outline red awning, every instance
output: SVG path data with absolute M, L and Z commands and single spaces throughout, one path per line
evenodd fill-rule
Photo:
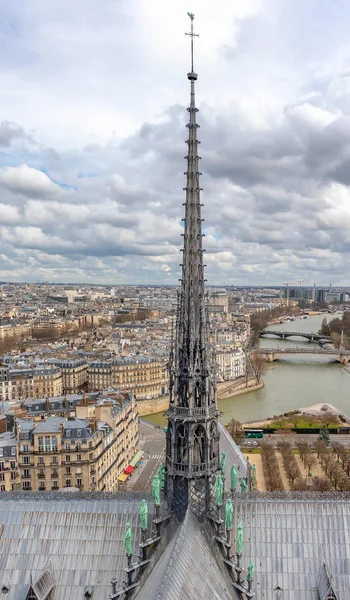
M 124 469 L 124 473 L 126 474 L 130 474 L 128 475 L 132 474 L 133 470 L 134 472 L 134 467 L 130 465 Z

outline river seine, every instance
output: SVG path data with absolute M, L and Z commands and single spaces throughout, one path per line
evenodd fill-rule
M 219 407 L 224 423 L 228 423 L 233 417 L 242 422 L 256 420 L 302 407 L 322 402 L 331 403 L 348 416 L 350 416 L 350 368 L 345 368 L 339 363 L 330 361 L 327 357 L 310 355 L 294 356 L 290 355 L 273 363 L 268 363 L 263 377 L 264 387 L 256 391 L 236 396 L 219 401 Z M 295 321 L 269 326 L 270 330 L 303 332 L 307 333 L 318 332 L 325 314 L 312 316 L 306 319 L 297 318 Z M 300 338 L 294 338 L 283 341 L 275 337 L 260 338 L 259 347 L 269 348 L 307 346 L 311 343 Z M 165 420 L 161 412 L 147 418 L 158 424 L 164 424 Z M 327 321 L 339 315 L 326 314 Z

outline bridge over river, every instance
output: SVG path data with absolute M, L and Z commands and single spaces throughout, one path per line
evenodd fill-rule
M 258 355 L 264 357 L 267 362 L 271 362 L 290 355 L 305 355 L 324 356 L 342 364 L 347 365 L 350 360 L 350 351 L 335 349 L 314 348 L 310 347 L 311 348 L 260 348 L 255 351 Z
M 287 331 L 269 330 L 265 329 L 260 332 L 260 337 L 263 337 L 267 335 L 272 335 L 277 337 L 283 340 L 288 338 L 295 337 L 303 338 L 308 340 L 311 342 L 331 342 L 332 340 L 330 336 L 323 335 L 321 334 L 315 333 L 295 332 Z

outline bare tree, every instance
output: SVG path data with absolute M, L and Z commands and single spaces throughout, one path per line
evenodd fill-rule
M 251 353 L 251 361 L 257 382 L 258 383 L 260 383 L 263 375 L 266 369 L 266 363 L 264 358 L 256 352 Z
M 231 420 L 226 427 L 231 436 L 234 440 L 237 443 L 241 443 L 244 437 L 244 431 L 242 425 L 238 420 L 232 419 Z
M 313 489 L 316 491 L 323 492 L 328 491 L 331 489 L 331 485 L 329 479 L 322 477 L 314 477 L 312 481 L 313 485 Z

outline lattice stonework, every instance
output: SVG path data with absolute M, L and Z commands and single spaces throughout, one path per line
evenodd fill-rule
M 166 491 L 169 506 L 180 516 L 184 513 L 190 501 L 196 513 L 203 513 L 208 507 L 208 482 L 213 474 L 219 469 L 219 444 L 216 381 L 216 361 L 214 348 L 210 341 L 210 327 L 206 305 L 202 241 L 202 226 L 200 192 L 200 181 L 197 131 L 200 126 L 196 123 L 195 86 L 197 76 L 193 68 L 193 40 L 194 36 L 192 19 L 191 24 L 191 70 L 188 74 L 191 90 L 190 99 L 187 148 L 186 191 L 183 256 L 181 285 L 178 295 L 178 304 L 174 338 L 169 363 L 169 376 L 170 404 L 168 412 L 168 427 L 166 445 Z

